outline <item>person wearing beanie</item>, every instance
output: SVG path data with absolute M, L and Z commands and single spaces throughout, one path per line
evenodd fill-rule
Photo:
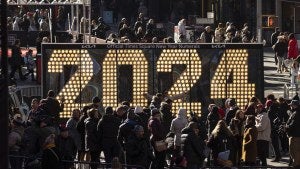
M 120 147 L 117 139 L 119 127 L 121 124 L 121 119 L 115 116 L 114 112 L 112 107 L 109 106 L 105 108 L 105 113 L 101 119 L 100 120 L 97 126 L 97 131 L 99 139 L 101 143 L 105 158 L 105 162 L 107 163 L 111 163 L 113 158 L 118 156 L 120 152 Z
M 151 136 L 150 137 L 151 145 L 152 145 L 154 150 L 155 158 L 153 162 L 154 168 L 164 168 L 165 159 L 166 155 L 166 150 L 158 151 L 155 145 L 156 142 L 160 141 L 164 141 L 165 139 L 164 131 L 164 127 L 161 122 L 161 116 L 159 110 L 155 108 L 154 107 L 151 111 L 151 116 L 148 125 L 148 127 L 150 131 Z

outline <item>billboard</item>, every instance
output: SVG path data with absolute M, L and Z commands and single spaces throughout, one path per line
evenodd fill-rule
M 167 93 L 169 97 L 173 99 L 172 111 L 176 113 L 179 107 L 183 107 L 200 115 L 207 111 L 207 106 L 211 103 L 222 104 L 226 98 L 235 98 L 238 106 L 243 107 L 247 104 L 249 98 L 255 96 L 261 99 L 264 97 L 263 80 L 263 53 L 261 44 L 124 44 L 42 44 L 43 52 L 42 57 L 43 69 L 42 84 L 44 97 L 49 89 L 56 91 L 58 98 L 65 97 L 65 103 L 64 110 L 61 114 L 62 118 L 69 117 L 73 109 L 77 108 L 81 108 L 85 105 L 89 104 L 94 96 L 99 96 L 101 99 L 101 107 L 111 106 L 115 108 L 123 101 L 129 101 L 132 106 L 138 106 L 148 107 L 151 100 L 145 96 L 155 95 L 157 93 Z

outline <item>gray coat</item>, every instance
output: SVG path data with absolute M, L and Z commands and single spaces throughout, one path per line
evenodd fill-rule
M 177 118 L 173 119 L 171 123 L 170 131 L 174 133 L 175 135 L 174 142 L 174 146 L 180 146 L 181 144 L 181 132 L 184 127 L 186 127 L 186 126 L 188 122 L 186 112 L 186 110 L 181 108 L 181 109 L 178 110 L 178 113 Z

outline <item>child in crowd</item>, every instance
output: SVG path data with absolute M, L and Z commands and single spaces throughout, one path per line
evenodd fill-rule
M 25 78 L 26 77 L 31 74 L 31 77 L 32 81 L 35 81 L 34 74 L 34 69 L 36 65 L 35 61 L 33 57 L 33 52 L 30 48 L 26 54 L 25 58 L 24 58 L 26 66 L 27 66 L 27 71 L 29 71 L 25 74 Z

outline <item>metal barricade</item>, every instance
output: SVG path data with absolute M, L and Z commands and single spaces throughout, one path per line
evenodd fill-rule
M 9 155 L 9 169 L 42 169 L 41 164 L 42 159 L 41 158 L 27 157 L 25 156 Z M 60 163 L 60 168 L 63 169 L 90 169 L 90 166 L 94 164 L 97 165 L 97 169 L 111 169 L 112 163 L 94 162 L 79 161 L 75 161 L 61 160 Z M 123 169 L 146 169 L 142 166 L 134 165 L 129 165 L 121 164 Z M 10 161 L 11 161 L 15 164 L 10 165 Z M 16 163 L 17 161 L 17 165 Z
M 295 96 L 299 89 L 298 86 L 298 84 L 296 84 L 293 86 L 292 87 L 290 83 L 285 83 L 284 88 L 284 98 L 288 100 L 291 100 L 293 96 Z

